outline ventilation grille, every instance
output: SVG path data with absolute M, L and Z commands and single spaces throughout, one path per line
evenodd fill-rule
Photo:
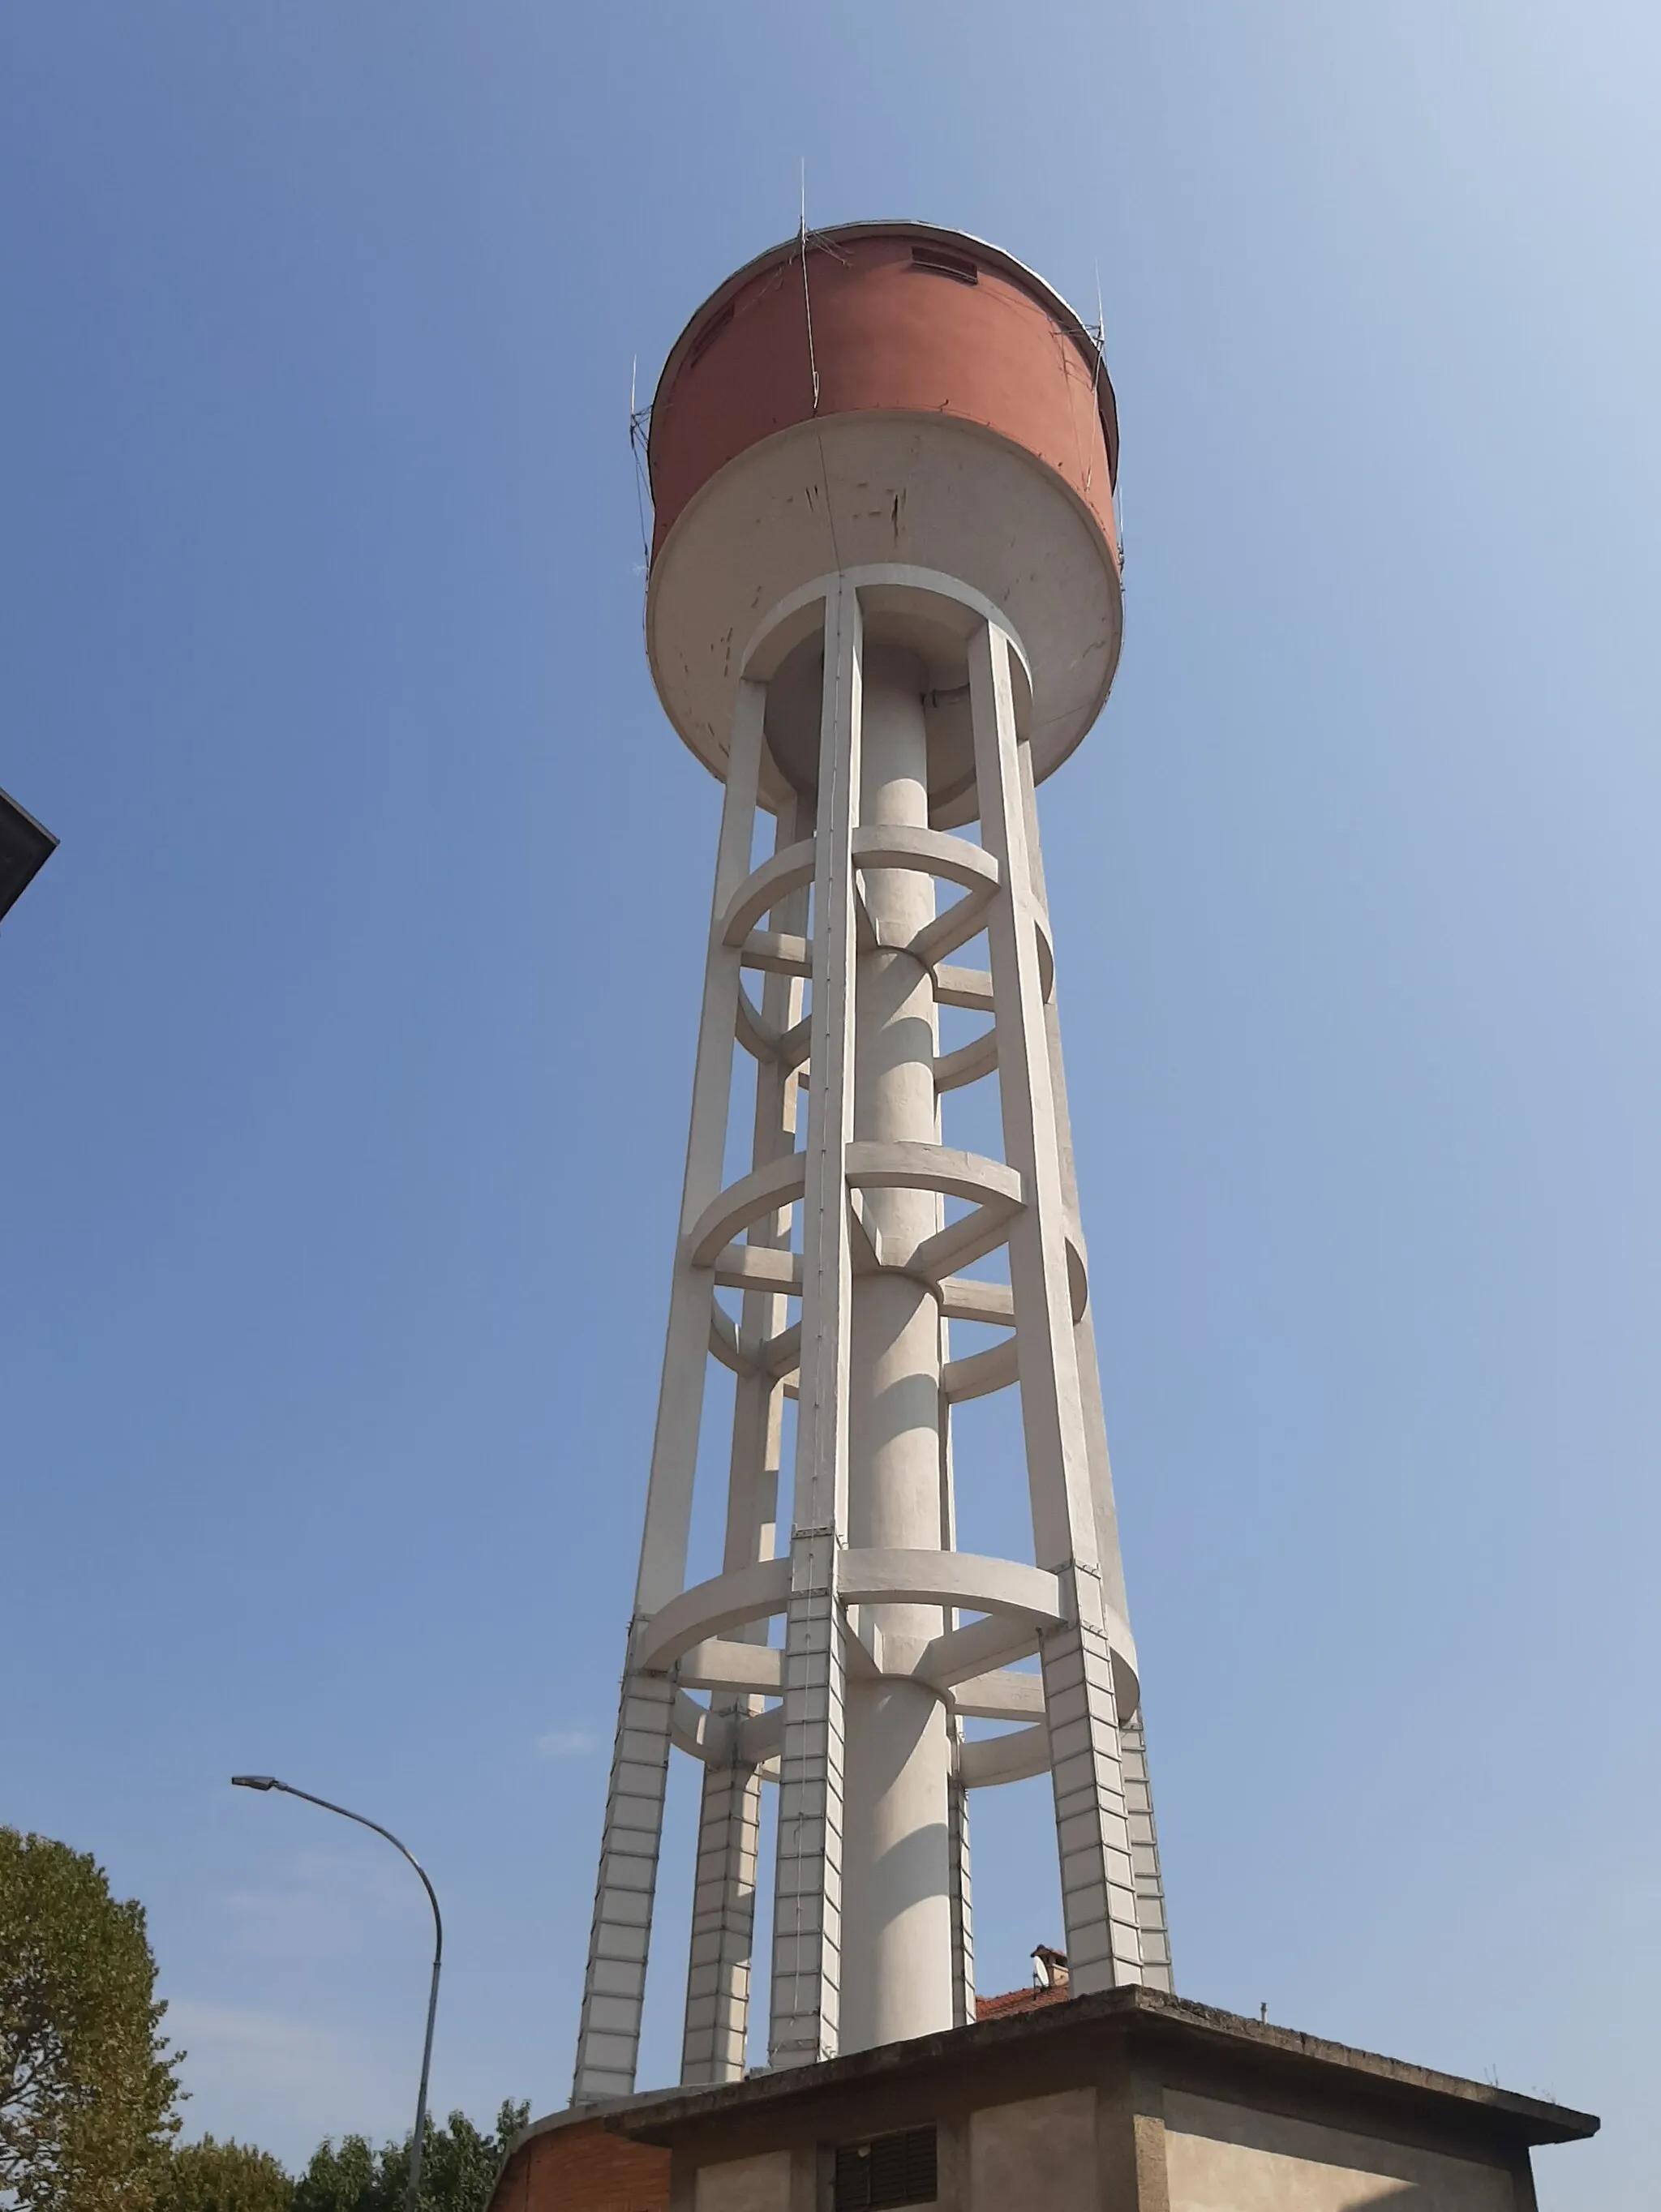
M 912 246 L 912 266 L 926 273 L 946 276 L 970 285 L 978 283 L 978 266 L 969 258 L 931 244 L 916 244 Z
M 834 2212 L 889 2212 L 889 2209 L 934 2203 L 938 2192 L 936 2130 L 930 2126 L 885 2136 L 866 2142 L 839 2147 L 835 2154 Z

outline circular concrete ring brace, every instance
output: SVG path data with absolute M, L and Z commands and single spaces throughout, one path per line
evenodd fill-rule
M 935 917 L 903 947 L 931 969 L 982 930 L 986 910 L 998 890 L 1000 873 L 996 858 L 968 841 L 940 830 L 914 827 L 875 826 L 855 828 L 851 841 L 853 862 L 856 868 L 920 872 L 958 884 L 966 894 Z
M 1035 1567 L 983 1555 L 879 1549 L 846 1551 L 842 1557 L 840 1592 L 847 1603 L 937 1603 L 1011 1619 L 1036 1628 L 1057 1626 L 1062 1619 L 1057 1577 Z M 784 1612 L 789 1597 L 789 1560 L 764 1561 L 714 1577 L 682 1592 L 638 1629 L 633 1664 L 644 1672 L 665 1672 L 693 1647 L 730 1629 Z
M 1031 706 L 1031 662 L 1018 631 L 1005 611 L 952 572 L 906 563 L 877 562 L 827 571 L 778 599 L 751 630 L 740 659 L 741 675 L 747 681 L 766 684 L 800 644 L 823 630 L 829 597 L 843 583 L 856 590 L 861 607 L 878 613 L 911 611 L 928 614 L 959 630 L 965 643 L 981 623 L 989 623 L 1003 632 L 1011 647 L 1018 725 Z
M 1052 1762 L 1048 1725 L 1040 1723 L 1017 1728 L 993 1736 L 965 1741 L 958 1747 L 958 1778 L 964 1789 L 987 1787 L 1031 1778 L 1049 1770 Z
M 1020 1175 L 1005 1163 L 952 1148 L 916 1140 L 884 1142 L 859 1140 L 847 1146 L 846 1178 L 853 1190 L 904 1188 L 933 1192 L 969 1202 L 975 1211 L 948 1224 L 908 1251 L 891 1251 L 880 1244 L 875 1253 L 878 1266 L 913 1276 L 937 1289 L 941 1279 L 985 1255 L 1007 1240 L 1011 1222 L 1025 1202 Z
M 846 1604 L 936 1603 L 1014 1620 L 1039 1628 L 1057 1626 L 1062 1620 L 1058 1578 L 1041 1569 L 987 1555 L 882 1548 L 846 1551 L 842 1560 L 837 1588 Z
M 698 1218 L 688 1238 L 688 1256 L 694 1266 L 712 1267 L 719 1254 L 756 1221 L 800 1200 L 804 1190 L 805 1156 L 798 1152 L 763 1165 L 724 1189 Z
M 815 866 L 816 842 L 812 837 L 782 849 L 755 870 L 734 894 L 721 923 L 721 941 L 729 947 L 739 947 L 757 921 L 776 904 L 812 881 Z
M 961 1048 L 935 1059 L 934 1073 L 936 1092 L 940 1094 L 969 1085 L 995 1071 L 998 1062 L 996 1024 Z
M 955 1404 L 985 1395 L 1016 1383 L 1019 1380 L 1018 1338 L 1013 1334 L 984 1350 L 946 1362 L 941 1370 L 940 1387 L 948 1404 Z
M 784 1612 L 789 1599 L 790 1563 L 788 1558 L 764 1561 L 725 1573 L 683 1591 L 638 1628 L 633 1664 L 644 1672 L 664 1672 L 697 1644 L 731 1629 Z
M 984 625 L 993 625 L 1009 643 L 1017 729 L 1025 738 L 1031 730 L 1031 665 L 1025 646 L 1007 612 L 952 573 L 909 563 L 874 562 L 850 568 L 844 580 L 855 587 L 867 623 L 928 631 L 935 638 L 954 637 L 965 663 L 972 638 Z M 754 626 L 739 663 L 742 679 L 765 686 L 780 675 L 794 655 L 823 636 L 828 598 L 840 580 L 833 574 L 821 574 L 780 599 Z M 971 821 L 978 811 L 972 769 L 966 767 L 951 783 L 949 795 L 930 792 L 930 822 L 945 829 Z M 787 793 L 770 753 L 764 764 L 762 804 L 776 811 Z M 725 759 L 705 755 L 707 764 L 723 775 Z M 754 602 L 761 605 L 764 592 L 758 586 Z
M 977 1204 L 998 1204 L 1012 1211 L 1023 1204 L 1023 1186 L 1018 1171 L 1003 1162 L 971 1152 L 919 1141 L 855 1141 L 846 1146 L 846 1178 L 855 1188 L 903 1188 L 926 1190 Z

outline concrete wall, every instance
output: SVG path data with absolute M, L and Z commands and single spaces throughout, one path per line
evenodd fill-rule
M 1096 2092 L 1087 2087 L 985 2108 L 971 2114 L 969 2127 L 969 2192 L 964 2212 L 1017 2212 L 1017 2208 L 1043 2207 L 1043 2212 L 1097 2212 L 1101 2202 L 1096 2144 Z
M 792 2158 L 789 2151 L 779 2151 L 738 2160 L 721 2161 L 701 2167 L 697 2175 L 693 2201 L 696 2212 L 791 2212 Z
M 934 2212 L 1538 2212 L 1530 2168 L 1531 2145 L 1581 2141 L 1597 2130 L 1593 2116 L 1231 2015 L 1135 1985 L 714 2089 L 654 2092 L 612 2113 L 557 2115 L 524 2139 L 507 2165 L 490 2212 L 828 2212 L 837 2148 L 928 2125 L 937 2130 L 939 2194 Z M 671 2148 L 611 2135 L 605 2118 Z
M 1169 2089 L 1163 2094 L 1165 2190 L 1143 2184 L 1136 2212 L 1532 2212 L 1532 2197 L 1504 2167 Z M 1129 2197 L 1104 2179 L 1096 2090 L 1081 2087 L 981 2107 L 969 2113 L 964 2132 L 941 2128 L 940 2212 L 1132 2212 Z M 779 2151 L 700 2166 L 690 2196 L 693 2212 L 794 2212 L 817 2191 L 794 2185 L 791 2154 Z
M 1388 2212 L 1519 2212 L 1519 2201 L 1511 2174 L 1494 2166 L 1168 2089 L 1164 2099 L 1170 2212 L 1359 2212 L 1359 2208 L 1388 2208 Z

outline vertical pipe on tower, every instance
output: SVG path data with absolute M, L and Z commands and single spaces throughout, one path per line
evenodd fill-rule
M 950 1769 L 947 1787 L 947 1838 L 952 1951 L 952 2025 L 966 2026 L 977 2017 L 969 1807 L 969 1793 L 961 1772 L 964 1738 L 962 1718 L 954 1711 L 948 1716 Z M 939 1412 L 940 1516 L 945 1548 L 956 1550 L 958 1538 L 950 1408 L 942 1389 Z M 939 1361 L 943 1373 L 949 1356 L 950 1324 L 942 1313 L 939 1324 Z M 940 1097 L 936 1086 L 934 1142 L 944 1141 Z M 948 1631 L 961 1624 L 958 1610 L 949 1607 L 943 1615 L 943 1627 Z

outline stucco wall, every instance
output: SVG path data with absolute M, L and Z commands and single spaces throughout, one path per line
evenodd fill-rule
M 1356 2208 L 1387 2208 L 1387 2212 L 1519 2212 L 1512 2176 L 1501 2168 L 1169 2090 L 1165 2100 L 1166 2157 L 1171 2212 L 1355 2212 Z
M 1100 2203 L 1096 2152 L 1094 2089 L 1084 2088 L 988 2107 L 972 2113 L 970 2124 L 968 2212 L 1017 2212 L 1017 2208 L 1043 2207 L 1043 2212 L 1098 2212 Z
M 792 2160 L 788 2151 L 779 2151 L 739 2160 L 721 2161 L 703 2166 L 697 2171 L 694 2198 L 695 2212 L 790 2212 Z

